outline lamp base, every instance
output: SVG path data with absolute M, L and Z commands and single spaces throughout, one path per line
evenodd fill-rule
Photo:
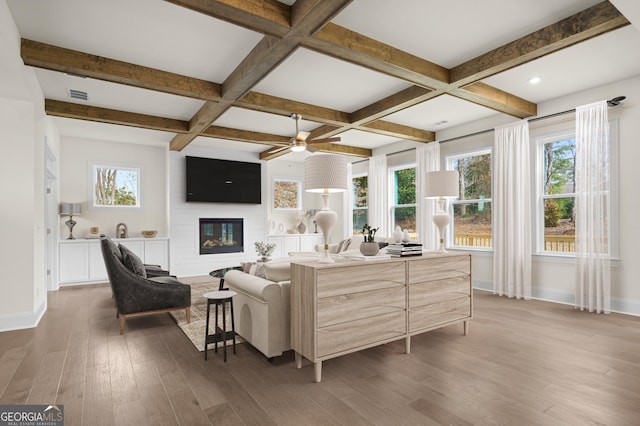
M 329 233 L 337 221 L 337 213 L 329 209 L 328 204 L 328 194 L 322 194 L 324 205 L 323 209 L 317 212 L 315 218 L 316 223 L 320 228 L 323 234 L 324 250 L 324 257 L 319 260 L 320 263 L 335 263 L 335 260 L 330 257 L 328 250 Z
M 444 203 L 443 199 L 439 200 L 439 208 L 437 212 L 433 216 L 433 222 L 438 229 L 439 235 L 439 246 L 437 251 L 444 253 L 449 253 L 445 248 L 445 242 L 444 237 L 445 229 L 450 222 L 450 218 L 449 214 L 445 212 L 443 208 Z
M 73 216 L 70 216 L 70 219 L 66 221 L 65 222 L 65 223 L 69 229 L 69 237 L 68 235 L 67 239 L 75 239 L 72 232 L 73 231 L 73 227 L 76 225 L 76 221 L 73 220 Z

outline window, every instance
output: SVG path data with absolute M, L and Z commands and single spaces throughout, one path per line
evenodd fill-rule
M 399 168 L 390 170 L 391 180 L 391 204 L 390 208 L 392 229 L 398 226 L 402 229 L 407 229 L 412 239 L 417 239 L 416 224 L 416 167 L 409 168 Z
M 273 210 L 302 210 L 302 180 L 291 178 L 274 178 L 273 183 Z
M 352 205 L 353 215 L 352 219 L 353 227 L 354 234 L 361 234 L 363 226 L 367 223 L 368 217 L 368 203 L 367 199 L 368 185 L 368 175 L 364 175 L 360 176 L 352 177 Z
M 452 201 L 453 217 L 453 238 L 452 245 L 459 247 L 477 247 L 488 248 L 492 247 L 491 180 L 492 176 L 491 161 L 491 150 L 485 150 L 447 158 L 447 166 L 449 170 L 458 170 L 460 178 L 460 197 Z
M 113 165 L 103 165 L 95 164 L 90 168 L 92 175 L 92 193 L 93 207 L 140 207 L 140 185 L 141 167 L 136 167 Z
M 576 154 L 575 133 L 569 132 L 539 139 L 537 144 L 538 172 L 538 201 L 536 206 L 543 231 L 538 233 L 538 252 L 559 252 L 568 253 L 575 252 L 575 214 L 574 210 L 575 200 L 575 158 Z

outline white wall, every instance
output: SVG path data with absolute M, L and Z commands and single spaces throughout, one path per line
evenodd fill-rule
M 240 261 L 251 261 L 257 258 L 253 243 L 265 240 L 266 209 L 267 173 L 264 162 L 259 160 L 257 154 L 237 151 L 228 151 L 190 145 L 180 152 L 170 152 L 169 158 L 170 196 L 170 269 L 173 274 L 180 276 L 202 275 L 219 268 L 239 265 Z M 185 156 L 190 156 L 262 163 L 262 205 L 216 203 L 186 202 L 186 165 Z M 244 253 L 230 253 L 199 255 L 199 218 L 244 218 Z
M 637 242 L 640 238 L 640 224 L 637 219 L 637 215 L 640 210 L 640 200 L 636 189 L 638 161 L 640 157 L 640 146 L 637 142 L 637 136 L 640 132 L 640 76 L 634 78 L 602 86 L 544 103 L 538 104 L 538 115 L 542 116 L 572 109 L 577 106 L 622 95 L 628 97 L 620 106 L 609 109 L 609 118 L 618 120 L 619 130 L 619 194 L 620 198 L 619 215 L 620 242 L 619 247 L 619 260 L 614 261 L 612 269 L 612 310 L 640 315 L 640 287 L 636 284 L 640 271 L 640 264 L 637 260 Z M 535 255 L 532 264 L 532 293 L 534 297 L 564 303 L 574 303 L 574 261 L 570 259 L 539 255 Z M 473 267 L 474 283 L 476 287 L 491 289 L 493 280 L 492 259 L 492 252 L 473 252 Z M 442 144 L 441 151 L 443 156 L 475 148 L 493 145 L 493 131 L 481 135 L 469 137 Z M 439 132 L 438 138 L 442 140 L 493 127 L 505 122 L 504 117 L 496 117 L 469 124 L 461 128 L 454 128 Z M 542 120 L 531 124 L 530 134 L 532 139 L 539 135 L 548 133 L 560 127 L 573 126 L 574 114 L 557 119 Z
M 43 214 L 44 194 L 44 137 L 47 131 L 46 122 L 43 110 L 43 97 L 33 71 L 24 67 L 19 54 L 19 35 L 8 10 L 6 2 L 2 1 L 0 5 L 0 109 L 0 148 L 4 154 L 0 156 L 0 194 L 5 204 L 0 215 L 0 233 L 4 242 L 0 247 L 0 269 L 2 273 L 0 284 L 0 331 L 36 326 L 46 308 L 44 257 L 44 218 Z
M 82 203 L 82 215 L 73 218 L 77 223 L 73 230 L 75 238 L 82 238 L 95 226 L 99 227 L 100 232 L 112 237 L 116 236 L 116 225 L 121 222 L 127 224 L 129 237 L 141 237 L 140 230 L 158 230 L 158 236 L 168 236 L 169 230 L 168 222 L 167 195 L 168 181 L 166 167 L 166 158 L 169 150 L 165 147 L 122 143 L 95 139 L 91 140 L 71 137 L 63 137 L 60 144 L 59 173 L 60 188 L 59 197 L 61 202 Z M 141 191 L 140 195 L 141 207 L 137 208 L 124 207 L 120 208 L 92 207 L 90 196 L 91 179 L 90 168 L 92 163 L 127 165 L 141 168 Z M 64 222 L 67 218 L 61 218 L 59 228 L 61 239 L 70 233 Z

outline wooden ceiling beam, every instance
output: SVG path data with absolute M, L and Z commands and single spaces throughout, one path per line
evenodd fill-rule
M 446 86 L 449 82 L 449 70 L 443 67 L 348 29 L 330 22 L 313 36 L 306 38 L 302 41 L 303 47 L 355 64 L 428 88 L 440 88 Z
M 170 150 L 182 150 L 187 144 L 220 116 L 299 47 L 301 38 L 310 36 L 327 23 L 352 0 L 298 0 L 299 4 L 296 17 L 296 23 L 291 26 L 290 30 L 279 39 L 268 35 L 263 38 L 226 79 L 222 86 L 222 99 L 214 106 L 205 106 L 192 118 L 189 133 L 176 135 L 170 144 Z M 231 3 L 233 8 L 241 8 L 244 2 L 240 0 L 234 1 L 228 0 L 224 3 Z M 180 4 L 180 0 L 174 2 Z
M 431 142 L 435 141 L 435 133 L 427 130 L 418 129 L 408 126 L 381 120 L 376 120 L 359 127 L 358 130 L 385 135 L 392 137 L 420 142 Z
M 605 1 L 527 35 L 461 64 L 451 69 L 451 82 L 459 86 L 464 86 L 536 59 L 615 29 L 627 26 L 629 22 L 609 1 Z
M 322 152 L 367 158 L 372 156 L 372 151 L 371 149 L 334 144 L 335 143 L 321 143 L 317 144 L 313 144 L 314 148 Z M 274 147 L 260 153 L 259 158 L 266 161 L 274 159 L 289 153 L 289 149 L 283 149 L 280 147 Z
M 301 115 L 304 119 L 321 123 L 326 124 L 340 125 L 349 123 L 351 120 L 350 114 L 346 112 L 331 109 L 270 95 L 256 92 L 249 92 L 234 104 L 235 106 L 251 110 L 286 116 L 290 116 L 294 113 Z
M 453 89 L 447 93 L 451 95 L 478 104 L 491 107 L 496 110 L 519 118 L 524 118 L 537 115 L 537 106 L 529 101 L 481 82 L 476 82 L 459 89 Z
M 27 65 L 121 84 L 204 100 L 215 101 L 219 100 L 221 95 L 221 85 L 207 81 L 129 63 L 47 44 L 25 39 L 21 39 L 21 55 L 23 62 Z
M 290 137 L 258 132 L 211 125 L 200 135 L 214 138 L 225 139 L 243 142 L 269 145 L 282 146 L 282 144 L 290 144 Z
M 166 118 L 143 114 L 122 111 L 49 99 L 45 99 L 45 111 L 47 115 L 91 121 L 130 126 L 148 129 L 164 131 L 181 134 L 188 133 L 188 122 L 180 120 Z
M 291 29 L 291 8 L 285 4 L 275 0 L 218 0 L 214 1 L 206 0 L 164 0 L 176 5 L 193 10 L 200 13 L 264 34 L 276 37 L 282 37 Z
M 442 92 L 424 88 L 419 86 L 412 86 L 371 104 L 350 114 L 352 119 L 351 124 L 357 126 L 376 120 L 409 107 L 416 105 L 434 97 L 441 95 Z

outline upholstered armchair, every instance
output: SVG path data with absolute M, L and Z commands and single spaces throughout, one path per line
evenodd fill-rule
M 117 308 L 117 316 L 120 320 L 120 334 L 123 334 L 126 318 L 185 309 L 187 321 L 190 322 L 191 291 L 190 286 L 179 282 L 175 277 L 167 275 L 149 278 L 146 274 L 146 270 L 143 263 L 139 258 L 122 246 L 118 246 L 106 236 L 101 235 L 101 247 L 104 260 Z

